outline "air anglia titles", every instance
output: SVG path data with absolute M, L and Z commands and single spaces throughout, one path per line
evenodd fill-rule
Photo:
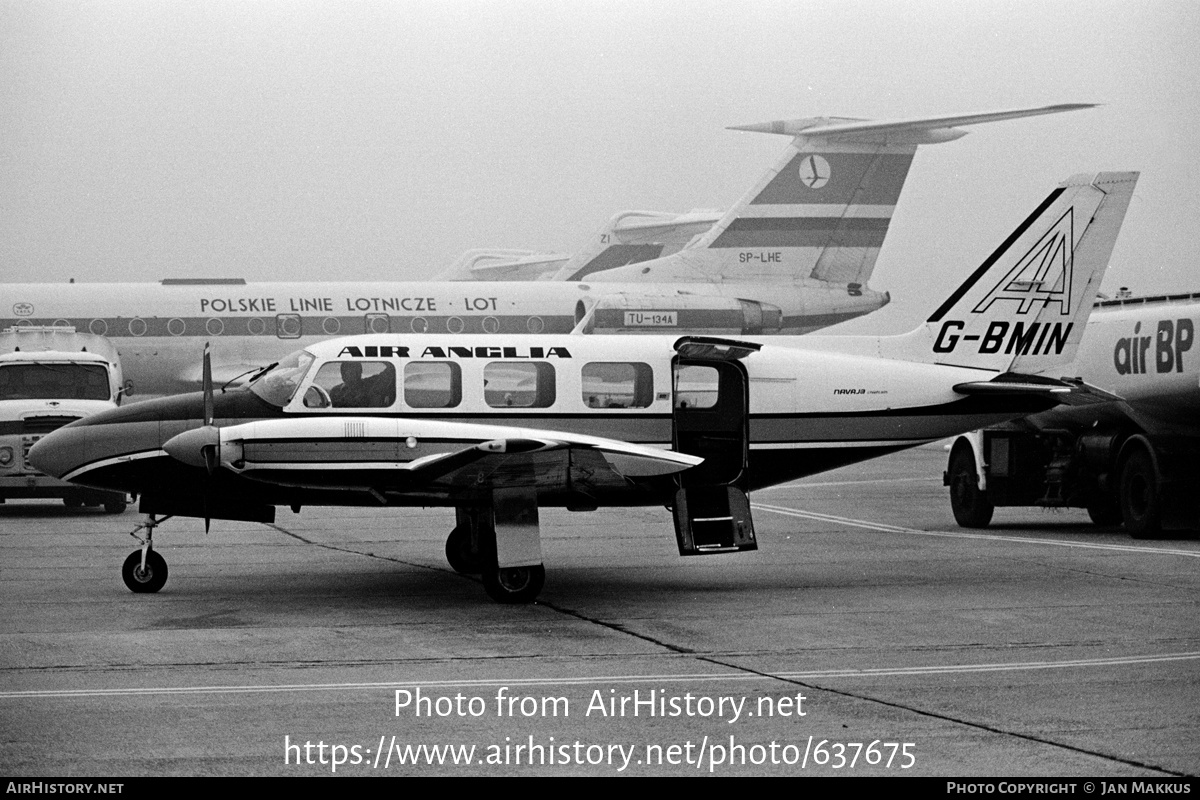
M 339 351 L 338 358 L 348 357 L 353 358 L 495 358 L 518 359 L 572 358 L 566 347 L 526 347 L 484 346 L 473 347 L 453 346 L 427 346 L 417 355 L 411 355 L 412 348 L 405 346 L 380 345 L 382 346 L 346 346 Z

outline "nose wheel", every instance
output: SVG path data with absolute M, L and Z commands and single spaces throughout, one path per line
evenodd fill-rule
M 122 577 L 126 586 L 134 593 L 156 593 L 165 585 L 168 575 L 167 563 L 160 554 L 154 551 L 145 552 L 145 561 L 143 565 L 143 551 L 135 550 L 126 559 L 122 568 Z
M 168 579 L 168 568 L 165 559 L 152 548 L 152 537 L 154 528 L 171 517 L 158 519 L 151 513 L 145 522 L 136 527 L 130 534 L 141 543 L 141 548 L 131 553 L 126 559 L 122 567 L 122 577 L 126 586 L 134 593 L 155 593 L 162 589 Z M 144 538 L 138 534 L 142 529 L 146 532 Z

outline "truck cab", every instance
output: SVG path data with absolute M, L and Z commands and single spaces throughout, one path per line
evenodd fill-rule
M 0 333 L 0 503 L 10 499 L 61 498 L 67 507 L 102 506 L 108 513 L 120 513 L 126 509 L 127 497 L 123 493 L 86 489 L 40 473 L 28 461 L 29 450 L 41 437 L 73 421 L 118 406 L 124 392 L 120 361 L 115 349 L 105 338 L 91 334 L 82 334 L 69 327 L 24 327 L 9 328 Z

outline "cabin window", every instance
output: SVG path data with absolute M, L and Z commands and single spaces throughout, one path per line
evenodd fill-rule
M 310 408 L 387 408 L 395 402 L 396 371 L 391 363 L 378 361 L 345 360 L 328 362 L 321 367 L 311 385 L 304 395 L 304 406 Z
M 302 330 L 302 324 L 300 315 L 296 314 L 279 314 L 276 318 L 277 323 L 276 328 L 276 333 L 279 338 L 287 339 L 292 338 L 300 338 Z
M 390 318 L 388 314 L 384 313 L 372 313 L 366 315 L 364 328 L 366 333 L 377 334 L 383 334 L 390 332 Z
M 675 408 L 713 408 L 718 401 L 719 373 L 715 367 L 699 365 L 687 365 L 675 369 Z
M 545 408 L 553 405 L 556 399 L 555 368 L 547 362 L 522 362 L 493 362 L 486 365 L 484 371 L 484 392 L 487 405 L 496 408 Z
M 582 401 L 589 408 L 606 408 L 610 409 L 643 408 L 650 406 L 654 399 L 652 370 L 648 364 L 619 362 L 593 362 L 585 365 L 582 371 Z
M 462 386 L 461 367 L 455 362 L 409 362 L 404 368 L 404 401 L 410 408 L 455 408 L 462 402 Z

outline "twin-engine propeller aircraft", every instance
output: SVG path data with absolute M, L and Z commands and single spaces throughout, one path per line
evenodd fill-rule
M 32 462 L 47 473 L 88 486 L 137 493 L 148 519 L 142 547 L 125 561 L 124 580 L 134 592 L 158 591 L 167 579 L 167 563 L 152 548 L 152 531 L 164 515 L 269 522 L 279 505 L 454 506 L 458 521 L 445 546 L 450 565 L 462 573 L 481 573 L 488 595 L 501 602 L 531 602 L 545 581 L 538 523 L 540 506 L 592 511 L 602 506 L 664 505 L 673 510 L 680 554 L 694 555 L 756 549 L 748 492 L 1053 407 L 1108 397 L 1075 380 L 1053 378 L 1053 369 L 1073 357 L 1135 184 L 1136 172 L 1073 177 L 1057 189 L 916 331 L 895 337 L 777 337 L 764 341 L 695 337 L 369 335 L 329 340 L 297 352 L 240 389 L 214 394 L 209 376 L 203 393 L 143 402 L 78 421 L 43 438 L 31 451 Z
M 615 218 L 574 257 L 538 282 L 494 280 L 507 274 L 498 267 L 478 272 L 493 280 L 356 282 L 334 279 L 353 271 L 353 265 L 330 264 L 323 281 L 258 283 L 237 279 L 172 279 L 157 283 L 0 284 L 0 329 L 21 325 L 69 326 L 111 339 L 119 352 L 127 381 L 126 394 L 164 394 L 194 390 L 201 382 L 197 341 L 211 341 L 214 378 L 219 385 L 330 336 L 366 333 L 494 334 L 567 333 L 578 327 L 588 333 L 701 333 L 709 335 L 802 334 L 872 312 L 889 302 L 889 295 L 867 286 L 918 145 L 951 141 L 967 134 L 963 126 L 1087 108 L 1079 103 L 1009 111 L 888 121 L 817 117 L 742 127 L 791 137 L 783 157 L 724 215 L 622 215 Z M 698 240 L 679 250 L 680 237 L 702 233 Z M 513 274 L 527 277 L 538 273 L 518 264 Z

